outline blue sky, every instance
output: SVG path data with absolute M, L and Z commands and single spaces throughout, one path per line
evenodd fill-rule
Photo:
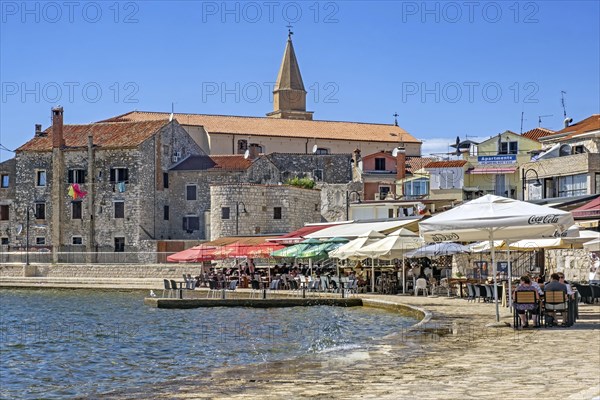
M 87 123 L 133 110 L 170 111 L 172 102 L 177 112 L 262 116 L 272 110 L 271 91 L 282 56 L 289 24 L 293 25 L 295 47 L 308 96 L 307 108 L 315 112 L 315 119 L 392 123 L 397 111 L 399 125 L 424 142 L 423 154 L 444 151 L 456 136 L 488 137 L 508 129 L 519 132 L 521 113 L 525 112 L 524 131 L 538 126 L 538 116 L 542 116 L 542 126 L 558 130 L 562 125 L 561 91 L 565 91 L 567 114 L 576 121 L 600 111 L 600 6 L 598 1 L 394 2 L 390 1 L 288 2 L 154 1 L 134 2 L 30 2 L 2 1 L 0 12 L 0 144 L 12 150 L 33 136 L 35 123 L 49 126 L 51 106 L 61 104 L 65 109 L 65 123 Z M 1 151 L 2 160 L 10 158 L 11 152 Z

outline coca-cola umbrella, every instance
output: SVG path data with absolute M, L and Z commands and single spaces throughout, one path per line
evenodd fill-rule
M 513 240 L 552 237 L 562 234 L 569 227 L 575 223 L 571 213 L 556 209 L 498 196 L 486 195 L 439 214 L 419 223 L 421 234 L 426 242 L 469 242 L 489 239 L 492 252 L 492 263 L 494 282 L 494 295 L 496 307 L 496 321 L 499 322 L 499 312 L 497 286 L 494 240 Z

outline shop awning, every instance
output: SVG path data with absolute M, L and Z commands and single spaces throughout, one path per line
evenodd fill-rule
M 339 223 L 307 225 L 294 231 L 284 235 L 270 239 L 268 241 L 283 244 L 294 244 L 302 242 L 309 235 L 313 233 L 330 227 L 335 226 L 342 224 L 346 224 L 349 222 L 343 222 Z
M 374 231 L 386 234 L 396 230 L 401 227 L 411 224 L 415 224 L 419 221 L 420 217 L 418 218 L 412 218 L 374 222 L 357 222 L 350 224 L 339 225 L 320 230 L 306 236 L 309 238 L 323 239 L 337 237 L 342 237 L 350 239 L 356 238 L 364 234 L 365 232 Z
M 509 174 L 513 173 L 518 169 L 515 167 L 511 167 L 509 168 L 477 168 L 470 170 L 467 171 L 468 174 Z

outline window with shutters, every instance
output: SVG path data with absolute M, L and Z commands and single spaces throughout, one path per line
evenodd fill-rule
M 72 183 L 83 184 L 85 183 L 86 171 L 83 169 L 69 169 L 68 172 L 68 183 Z
M 110 173 L 110 183 L 128 182 L 129 180 L 128 168 L 111 168 Z

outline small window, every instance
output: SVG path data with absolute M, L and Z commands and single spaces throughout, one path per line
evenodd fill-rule
M 36 186 L 41 187 L 47 186 L 46 185 L 46 171 L 44 170 L 40 170 L 36 171 Z
M 197 186 L 195 185 L 186 185 L 186 200 L 191 201 L 197 200 Z
M 394 218 L 394 210 L 392 209 L 388 209 L 388 218 Z
M 168 187 L 169 189 L 169 177 L 168 173 L 163 173 L 163 188 L 167 189 Z
M 375 158 L 375 170 L 380 171 L 384 171 L 386 168 L 386 162 L 385 164 L 386 159 L 384 158 Z
M 114 246 L 115 252 L 124 252 L 125 250 L 125 238 L 123 237 L 115 237 L 114 240 Z
M 577 145 L 572 148 L 572 154 L 581 154 L 585 153 L 585 147 L 582 145 Z
M 518 154 L 518 142 L 516 141 L 511 141 L 509 142 L 500 142 L 499 145 L 498 154 Z
M 169 220 L 170 216 L 170 207 L 167 205 L 166 204 L 163 208 L 163 219 L 165 220 Z
M 281 220 L 282 218 L 282 208 L 280 207 L 274 207 L 274 214 L 273 218 L 277 220 Z
M 7 237 L 2 237 L 1 240 L 1 245 L 9 245 L 9 238 Z
M 319 204 L 317 203 L 315 203 L 314 211 L 319 211 Z
M 35 206 L 35 213 L 34 215 L 36 219 L 41 220 L 45 220 L 46 218 L 46 204 L 44 203 L 36 203 Z
M 72 219 L 82 219 L 82 202 L 80 201 L 75 201 L 71 203 L 72 205 Z
M 259 144 L 255 143 L 251 143 L 250 146 L 250 150 L 255 152 L 256 153 L 263 153 L 264 151 L 263 146 L 262 146 Z
M 36 237 L 35 240 L 36 245 L 41 246 L 45 245 L 46 244 L 46 240 L 45 237 Z
M 315 154 L 318 155 L 328 155 L 329 153 L 329 149 L 323 148 L 317 148 Z
M 313 177 L 315 181 L 323 181 L 323 170 L 321 169 L 316 169 L 314 170 L 313 171 Z
M 183 217 L 183 227 L 182 225 L 183 230 L 187 232 L 188 233 L 199 230 L 199 217 L 197 216 L 185 216 L 187 217 Z
M 68 183 L 71 183 L 84 184 L 85 182 L 86 171 L 83 169 L 72 169 L 68 170 Z
M 115 201 L 114 204 L 114 218 L 117 219 L 121 219 L 125 217 L 125 214 L 124 201 Z
M 110 173 L 110 183 L 114 183 L 127 182 L 129 181 L 128 170 L 127 168 L 111 168 Z
M 2 174 L 1 179 L 1 187 L 4 188 L 8 188 L 10 185 L 10 176 L 6 174 Z
M 248 148 L 248 144 L 247 140 L 241 139 L 239 140 L 238 141 L 238 154 L 243 154 Z
M 9 205 L 0 205 L 0 220 L 5 221 L 9 220 Z
M 80 236 L 73 236 L 72 239 L 72 244 L 75 245 L 82 245 L 83 243 L 82 237 Z
M 230 208 L 228 207 L 222 207 L 221 210 L 221 217 L 223 220 L 227 220 L 230 219 Z

